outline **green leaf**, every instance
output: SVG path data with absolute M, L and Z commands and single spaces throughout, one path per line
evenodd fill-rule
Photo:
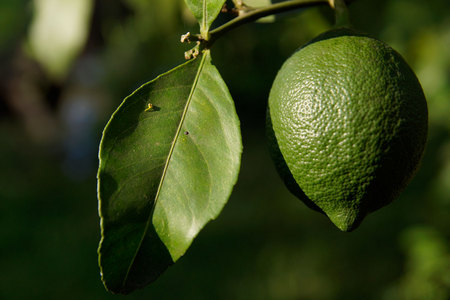
M 104 130 L 99 153 L 98 191 L 102 236 L 99 248 L 99 261 L 103 281 L 107 289 L 116 293 L 128 293 L 153 281 L 169 266 L 183 255 L 195 237 L 205 224 L 218 216 L 229 197 L 238 175 L 242 148 L 238 117 L 228 90 L 216 68 L 211 63 L 210 53 L 206 51 L 201 56 L 182 65 L 146 84 L 127 97 L 114 114 Z
M 185 0 L 187 5 L 194 15 L 198 21 L 200 25 L 200 31 L 203 35 L 208 32 L 210 27 L 213 22 L 217 17 L 221 10 L 226 0 Z

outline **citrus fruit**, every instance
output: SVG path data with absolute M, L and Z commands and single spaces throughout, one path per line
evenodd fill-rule
M 271 151 L 278 171 L 289 189 L 311 208 L 323 212 L 341 231 L 350 231 L 356 228 L 367 214 L 386 205 L 396 198 L 413 177 L 423 154 L 426 142 L 428 117 L 426 100 L 419 82 L 413 71 L 398 53 L 382 41 L 344 29 L 326 32 L 307 44 L 292 55 L 279 70 L 270 92 L 267 116 L 268 137 Z

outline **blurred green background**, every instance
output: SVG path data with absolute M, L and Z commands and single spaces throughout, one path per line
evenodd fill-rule
M 322 299 L 442 300 L 450 299 L 450 105 L 450 2 L 446 0 L 357 0 L 350 7 L 352 21 L 355 27 L 387 42 L 400 52 L 416 72 L 423 86 L 429 105 L 429 140 L 420 171 L 400 198 L 387 207 L 369 216 L 354 233 L 341 233 L 323 216 L 310 210 L 288 192 L 277 175 L 266 149 L 264 131 L 266 102 L 271 83 L 283 61 L 302 44 L 333 25 L 333 16 L 328 8 L 314 8 L 278 16 L 274 24 L 262 23 L 250 24 L 234 30 L 218 41 L 212 51 L 214 61 L 229 87 L 241 120 L 244 148 L 241 172 L 232 196 L 220 217 L 206 226 L 183 258 L 151 285 L 128 295 L 128 299 Z M 195 21 L 181 0 L 1 0 L 0 8 L 0 299 L 122 299 L 105 291 L 100 280 L 96 250 L 100 236 L 97 212 L 96 185 L 97 150 L 103 126 L 122 99 L 142 84 L 182 62 L 184 53 L 189 47 L 179 42 L 180 35 L 188 31 L 197 32 Z

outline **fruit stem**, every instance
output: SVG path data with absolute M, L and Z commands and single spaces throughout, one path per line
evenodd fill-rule
M 335 13 L 335 26 L 338 27 L 350 27 L 349 11 L 344 0 L 329 0 L 329 2 L 330 6 L 334 9 Z
M 347 10 L 346 5 L 354 1 L 355 0 L 297 0 L 285 1 L 257 8 L 250 8 L 241 1 L 234 0 L 233 2 L 238 5 L 239 12 L 239 16 L 211 31 L 206 36 L 200 34 L 190 35 L 188 39 L 182 39 L 182 42 L 200 41 L 205 49 L 209 49 L 217 39 L 229 31 L 244 24 L 252 22 L 264 17 L 296 9 L 324 5 L 329 5 L 335 10 L 337 14 Z M 248 9 L 241 9 L 245 6 Z M 343 4 L 344 9 L 340 9 Z M 339 3 L 339 5 L 335 4 Z
M 221 36 L 231 30 L 241 25 L 251 22 L 255 21 L 263 17 L 295 9 L 301 8 L 328 4 L 328 0 L 295 0 L 291 1 L 286 1 L 247 11 L 241 14 L 237 17 L 228 22 L 221 26 L 211 31 L 208 42 L 208 48 Z

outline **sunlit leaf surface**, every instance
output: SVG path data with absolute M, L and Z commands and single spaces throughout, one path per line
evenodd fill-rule
M 99 261 L 105 286 L 115 293 L 127 293 L 154 280 L 169 266 L 183 255 L 195 237 L 207 222 L 217 217 L 228 199 L 238 174 L 242 147 L 238 120 L 231 97 L 217 70 L 211 63 L 211 55 L 207 52 L 196 59 L 188 62 L 144 85 L 127 98 L 113 115 L 104 131 L 99 153 L 100 161 L 98 177 L 102 238 L 99 249 Z

